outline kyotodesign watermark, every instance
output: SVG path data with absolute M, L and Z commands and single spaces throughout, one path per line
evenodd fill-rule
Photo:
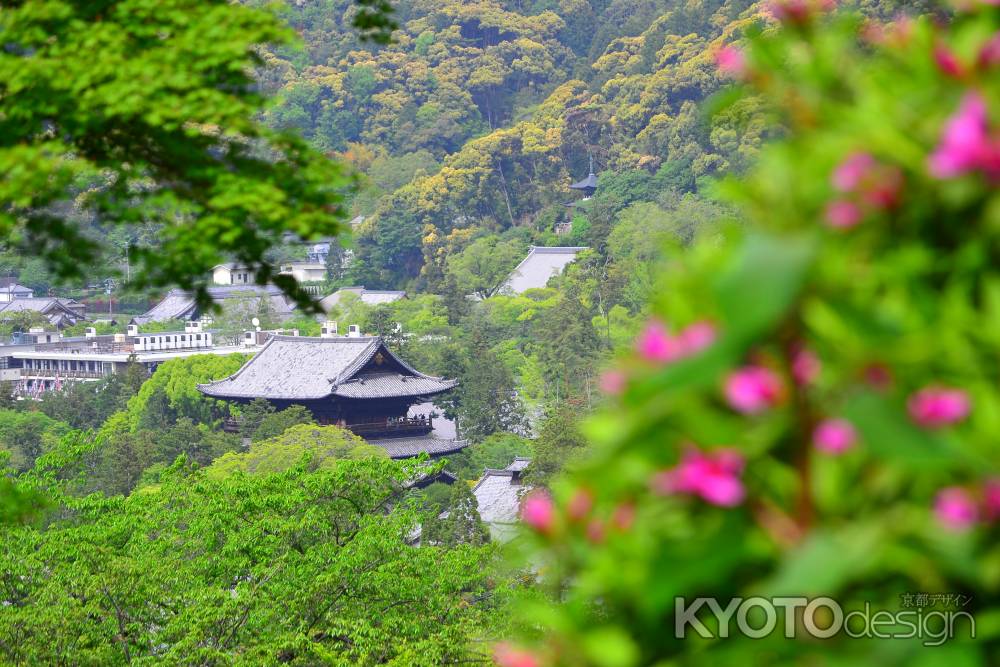
M 868 601 L 859 607 L 844 608 L 840 603 L 829 597 L 810 598 L 802 596 L 730 598 L 724 599 L 707 597 L 689 598 L 675 597 L 675 638 L 682 639 L 692 634 L 705 638 L 726 638 L 736 636 L 760 639 L 779 631 L 787 638 L 807 636 L 818 639 L 829 639 L 837 636 L 874 639 L 921 639 L 925 646 L 938 646 L 957 636 L 976 638 L 975 620 L 971 613 L 962 609 L 972 599 L 968 597 L 954 594 L 907 594 L 902 597 L 901 610 L 873 609 Z M 948 608 L 943 609 L 931 608 L 939 604 Z M 925 603 L 915 606 L 914 600 Z

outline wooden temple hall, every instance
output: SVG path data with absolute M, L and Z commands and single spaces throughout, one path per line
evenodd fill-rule
M 392 458 L 407 458 L 426 452 L 434 457 L 460 451 L 467 442 L 435 436 L 432 415 L 408 416 L 408 409 L 454 387 L 458 381 L 428 376 L 414 369 L 388 349 L 380 337 L 350 336 L 303 337 L 275 335 L 236 373 L 224 379 L 198 386 L 199 391 L 208 396 L 244 404 L 258 398 L 266 399 L 278 410 L 301 404 L 312 412 L 318 423 L 339 425 L 349 429 L 370 443 L 384 448 Z

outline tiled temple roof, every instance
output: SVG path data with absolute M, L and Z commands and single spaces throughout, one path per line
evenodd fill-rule
M 198 386 L 200 392 L 216 398 L 263 398 L 271 400 L 314 400 L 337 396 L 348 398 L 376 398 L 432 395 L 453 388 L 458 382 L 429 376 L 414 369 L 389 351 L 380 337 L 344 337 L 322 338 L 290 336 L 273 336 L 263 348 L 238 371 L 230 377 Z M 395 369 L 391 372 L 358 373 L 379 353 Z

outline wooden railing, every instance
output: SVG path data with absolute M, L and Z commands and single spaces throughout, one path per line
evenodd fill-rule
M 382 433 L 389 434 L 412 433 L 426 433 L 433 429 L 432 418 L 411 417 L 397 419 L 386 419 L 369 422 L 363 422 L 348 424 L 347 428 L 361 436 Z
M 347 424 L 346 428 L 360 436 L 381 434 L 390 435 L 412 433 L 424 434 L 433 430 L 433 420 L 429 417 L 408 417 L 394 420 L 385 419 L 376 421 Z M 239 433 L 241 428 L 241 421 L 234 417 L 229 417 L 223 421 L 223 431 L 230 433 Z M 321 418 L 319 422 L 324 425 L 338 425 L 335 420 L 325 420 Z

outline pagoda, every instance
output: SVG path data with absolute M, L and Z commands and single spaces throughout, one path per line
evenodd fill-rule
M 275 335 L 234 374 L 226 378 L 198 386 L 198 391 L 210 397 L 244 405 L 258 398 L 267 400 L 279 411 L 294 405 L 305 406 L 320 424 L 339 425 L 352 431 L 374 445 L 382 447 L 393 458 L 409 458 L 425 452 L 434 457 L 457 452 L 467 446 L 465 441 L 447 439 L 435 436 L 432 414 L 408 416 L 409 408 L 455 387 L 458 381 L 433 377 L 419 372 L 389 350 L 381 337 L 360 335 L 353 326 L 348 336 L 337 336 L 332 328 L 324 327 L 324 335 L 317 337 Z
M 571 184 L 569 188 L 580 191 L 584 194 L 582 199 L 564 203 L 567 213 L 563 220 L 556 222 L 554 226 L 554 232 L 558 235 L 568 234 L 571 230 L 573 216 L 577 210 L 586 212 L 588 203 L 593 195 L 596 191 L 598 183 L 598 179 L 593 169 L 593 160 L 591 156 L 588 176 L 582 180 Z
M 590 199 L 596 191 L 598 183 L 598 179 L 593 170 L 593 160 L 591 156 L 589 166 L 589 174 L 586 178 L 569 186 L 572 189 L 582 191 L 584 195 L 582 201 L 586 201 Z

